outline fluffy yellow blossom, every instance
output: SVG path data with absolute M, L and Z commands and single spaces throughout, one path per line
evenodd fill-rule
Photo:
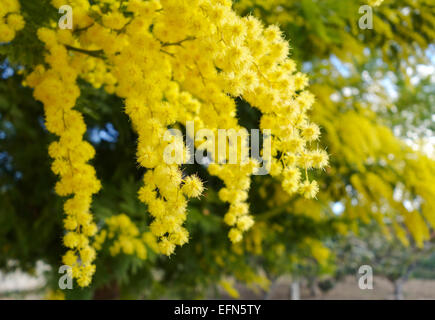
M 21 15 L 14 13 L 13 14 L 9 14 L 6 20 L 9 27 L 16 31 L 20 30 L 24 27 L 25 23 L 23 18 Z
M 20 5 L 18 0 L 3 0 L 2 3 L 0 13 L 0 42 L 10 42 L 15 38 L 16 32 L 24 28 L 25 23 L 23 18 L 20 14 Z
M 236 228 L 231 228 L 228 236 L 231 241 L 231 242 L 236 243 L 241 241 L 242 239 L 242 234 L 240 230 Z
M 71 68 L 72 57 L 68 55 L 66 48 L 57 42 L 56 33 L 52 30 L 43 28 L 38 30 L 38 36 L 45 44 L 49 52 L 45 59 L 49 69 L 40 66 L 29 76 L 27 83 L 34 88 L 34 96 L 44 104 L 46 129 L 59 136 L 59 140 L 52 143 L 49 148 L 49 154 L 53 158 L 52 171 L 61 177 L 55 187 L 55 192 L 61 196 L 72 196 L 64 203 L 64 209 L 67 216 L 64 220 L 64 225 L 67 232 L 64 237 L 64 245 L 70 249 L 64 257 L 63 261 L 77 271 L 73 274 L 80 286 L 87 286 L 90 282 L 95 271 L 95 266 L 91 264 L 95 258 L 94 249 L 90 246 L 88 238 L 96 234 L 96 226 L 92 221 L 90 210 L 92 195 L 99 191 L 101 184 L 96 178 L 94 168 L 87 163 L 93 156 L 95 152 L 90 144 L 81 140 L 86 130 L 86 126 L 80 113 L 72 109 L 80 92 L 75 82 L 80 69 Z
M 191 177 L 187 177 L 184 181 L 184 184 L 182 188 L 183 193 L 190 198 L 194 198 L 198 197 L 202 194 L 203 190 L 203 185 L 201 181 L 198 177 L 194 176 L 189 176 Z
M 319 190 L 319 189 L 318 185 L 316 181 L 312 181 L 310 182 L 307 180 L 306 179 L 300 187 L 300 193 L 306 198 L 311 199 L 309 198 L 314 198 L 317 194 Z
M 78 263 L 73 266 L 73 274 L 80 285 L 88 285 L 95 269 L 91 262 L 95 257 L 94 249 L 100 249 L 105 241 L 111 240 L 110 252 L 114 255 L 119 253 L 134 254 L 145 259 L 146 251 L 137 229 L 124 214 L 106 219 L 108 230 L 98 232 L 90 211 L 92 197 L 101 187 L 89 162 L 95 153 L 91 145 L 83 140 L 86 127 L 83 117 L 74 107 L 80 91 L 75 81 L 80 78 L 97 88 L 103 87 L 109 94 L 115 94 L 124 100 L 125 110 L 137 135 L 136 161 L 147 170 L 137 196 L 147 207 L 152 220 L 149 227 L 154 241 L 153 248 L 168 256 L 190 239 L 184 224 L 187 218 L 188 199 L 201 196 L 205 188 L 197 175 L 185 176 L 181 170 L 179 162 L 170 163 L 166 161 L 169 154 L 179 160 L 186 160 L 190 150 L 181 137 L 164 138 L 166 130 L 190 121 L 194 123 L 196 130 L 207 129 L 217 136 L 221 128 L 230 133 L 215 145 L 195 140 L 196 147 L 207 152 L 212 162 L 207 168 L 209 173 L 221 179 L 225 185 L 219 192 L 219 198 L 230 205 L 223 221 L 231 227 L 228 236 L 233 243 L 240 242 L 244 233 L 254 226 L 254 218 L 250 215 L 248 196 L 252 175 L 259 171 L 259 161 L 245 157 L 249 152 L 248 135 L 246 130 L 237 123 L 236 97 L 243 99 L 261 112 L 260 129 L 270 130 L 271 151 L 263 148 L 261 155 L 272 159 L 266 166 L 290 194 L 300 191 L 306 196 L 314 197 L 318 190 L 316 181 L 301 182 L 301 171 L 325 167 L 328 162 L 326 153 L 320 150 L 311 151 L 310 143 L 319 137 L 320 129 L 310 121 L 306 113 L 314 102 L 313 94 L 305 90 L 308 84 L 307 76 L 296 71 L 296 64 L 289 57 L 289 46 L 278 26 L 265 26 L 255 17 L 239 17 L 232 9 L 232 0 L 199 0 L 191 1 L 166 0 L 110 2 L 98 0 L 91 6 L 87 0 L 52 0 L 53 5 L 69 4 L 74 6 L 74 27 L 72 31 L 40 28 L 36 34 L 46 47 L 45 65 L 37 66 L 27 78 L 27 83 L 34 88 L 34 97 L 44 103 L 47 129 L 60 138 L 49 146 L 49 154 L 53 158 L 52 171 L 61 177 L 55 186 L 56 194 L 70 197 L 65 203 L 65 245 L 71 249 L 65 258 L 71 263 L 76 258 Z M 10 18 L 14 26 L 20 25 L 20 19 Z M 93 247 L 90 238 L 97 233 Z M 168 153 L 166 148 L 170 145 L 175 147 Z
M 126 255 L 134 255 L 143 260 L 147 259 L 147 250 L 146 245 L 150 247 L 153 251 L 159 251 L 155 248 L 154 237 L 148 232 L 141 235 L 137 227 L 126 214 L 118 214 L 120 215 L 112 216 L 106 219 L 107 229 L 102 229 L 95 237 L 93 245 L 96 250 L 101 250 L 103 243 L 109 240 L 109 251 L 112 256 L 115 256 L 122 253 Z

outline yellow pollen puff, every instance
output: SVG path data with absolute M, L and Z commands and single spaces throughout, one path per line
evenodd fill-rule
M 310 182 L 307 180 L 303 182 L 303 183 L 300 187 L 300 192 L 305 198 L 309 199 L 314 198 L 317 194 L 319 190 L 318 183 L 315 181 Z
M 231 228 L 229 232 L 228 236 L 232 243 L 237 243 L 241 241 L 242 239 L 242 232 L 236 228 Z
M 183 187 L 182 188 L 183 193 L 190 198 L 195 198 L 199 197 L 202 193 L 204 189 L 202 181 L 196 176 L 190 176 L 186 178 L 185 178 Z

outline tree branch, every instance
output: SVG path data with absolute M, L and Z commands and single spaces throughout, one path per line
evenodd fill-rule
M 98 58 L 103 58 L 102 54 L 105 52 L 102 50 L 88 50 L 74 47 L 67 45 L 64 46 L 69 50 L 78 52 L 92 56 Z
M 175 42 L 171 42 L 173 43 L 168 42 L 164 43 L 164 42 L 161 43 L 162 47 L 173 46 L 181 46 L 182 43 L 186 41 L 189 41 L 197 39 L 195 38 L 197 37 L 192 37 L 190 36 L 182 40 Z

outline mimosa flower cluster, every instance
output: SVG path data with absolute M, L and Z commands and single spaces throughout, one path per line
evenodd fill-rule
M 73 278 L 77 278 L 79 286 L 87 286 L 91 281 L 95 268 L 92 263 L 96 256 L 94 248 L 90 245 L 89 238 L 97 232 L 97 227 L 90 212 L 92 195 L 98 192 L 101 187 L 100 181 L 96 178 L 95 169 L 86 162 L 94 157 L 95 151 L 91 144 L 83 140 L 83 136 L 86 131 L 86 127 L 81 113 L 73 109 L 77 99 L 80 94 L 80 90 L 76 83 L 77 76 L 83 68 L 83 60 L 78 57 L 69 55 L 65 47 L 58 42 L 58 35 L 52 30 L 41 28 L 38 32 L 38 37 L 46 46 L 48 52 L 45 58 L 48 69 L 41 65 L 36 68 L 26 79 L 28 85 L 34 88 L 34 97 L 44 104 L 45 116 L 45 125 L 48 131 L 59 136 L 59 140 L 52 143 L 49 147 L 49 156 L 54 159 L 51 169 L 54 173 L 61 176 L 54 189 L 59 196 L 71 196 L 64 204 L 65 215 L 64 226 L 67 231 L 63 239 L 65 247 L 69 248 L 63 258 L 63 263 L 72 267 Z
M 128 255 L 134 255 L 143 260 L 147 259 L 147 250 L 146 245 L 158 253 L 158 248 L 153 235 L 148 232 L 141 234 L 137 227 L 126 214 L 121 214 L 119 215 L 113 216 L 106 219 L 107 229 L 102 229 L 95 237 L 93 245 L 96 250 L 100 250 L 105 241 L 111 241 L 109 251 L 112 256 L 115 256 L 121 253 Z
M 177 164 L 167 164 L 164 160 L 164 149 L 175 140 L 181 156 L 187 155 L 189 150 L 181 138 L 162 139 L 167 129 L 192 120 L 196 129 L 207 128 L 217 134 L 219 129 L 243 131 L 243 127 L 239 125 L 236 110 L 236 98 L 242 98 L 262 113 L 259 128 L 270 130 L 270 150 L 263 149 L 263 156 L 271 156 L 269 167 L 271 175 L 282 182 L 283 188 L 290 194 L 300 193 L 307 198 L 315 197 L 319 189 L 317 182 L 309 179 L 308 170 L 323 168 L 328 164 L 328 157 L 325 151 L 317 149 L 315 145 L 320 133 L 319 127 L 309 121 L 307 113 L 314 101 L 313 95 L 305 90 L 308 84 L 308 76 L 296 71 L 295 62 L 289 59 L 289 45 L 277 26 L 266 27 L 255 17 L 240 17 L 231 9 L 231 0 L 161 0 L 95 1 L 92 5 L 86 0 L 54 1 L 54 7 L 69 3 L 74 13 L 73 30 L 40 28 L 37 35 L 45 44 L 47 51 L 46 66 L 38 66 L 26 81 L 35 89 L 34 96 L 44 103 L 47 129 L 60 137 L 59 141 L 52 144 L 49 151 L 54 160 L 52 170 L 61 176 L 55 191 L 62 196 L 74 195 L 65 204 L 67 234 L 64 243 L 72 250 L 67 253 L 67 262 L 79 266 L 76 273 L 80 285 L 87 285 L 94 270 L 91 264 L 95 254 L 87 239 L 97 231 L 89 212 L 92 195 L 101 188 L 93 169 L 87 162 L 93 157 L 94 149 L 81 139 L 86 129 L 81 114 L 72 109 L 80 92 L 76 82 L 77 76 L 124 99 L 126 112 L 138 137 L 137 146 L 137 163 L 147 169 L 143 179 L 144 184 L 138 192 L 139 199 L 146 204 L 153 220 L 149 228 L 157 240 L 160 253 L 171 256 L 177 246 L 181 246 L 189 241 L 189 233 L 183 225 L 187 217 L 188 199 L 201 196 L 205 188 L 197 175 L 186 176 Z M 241 241 L 244 233 L 255 224 L 247 200 L 252 175 L 259 166 L 255 160 L 231 164 L 225 163 L 229 154 L 208 166 L 209 173 L 220 178 L 226 186 L 219 191 L 219 198 L 230 206 L 223 220 L 230 226 L 229 237 L 233 244 Z M 202 144 L 212 158 L 219 157 L 216 146 Z M 239 156 L 249 150 L 247 144 L 242 142 L 237 152 Z
M 0 42 L 8 42 L 12 41 L 15 37 L 17 31 L 22 30 L 25 24 L 23 17 L 20 14 L 20 5 L 18 0 L 3 0 L 0 9 Z

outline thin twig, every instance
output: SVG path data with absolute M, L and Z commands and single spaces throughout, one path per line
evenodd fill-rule
M 166 54 L 174 58 L 175 58 L 175 55 L 172 53 L 166 51 L 162 49 L 160 49 L 161 52 Z
M 82 53 L 91 56 L 99 58 L 104 58 L 100 55 L 104 53 L 104 51 L 102 50 L 89 50 L 73 47 L 69 45 L 64 46 L 69 50 L 70 50 Z
M 184 39 L 179 41 L 170 43 L 170 42 L 160 44 L 163 46 L 161 47 L 174 46 L 181 46 L 181 45 L 183 42 L 188 41 L 194 40 L 197 38 L 195 37 L 188 37 Z

